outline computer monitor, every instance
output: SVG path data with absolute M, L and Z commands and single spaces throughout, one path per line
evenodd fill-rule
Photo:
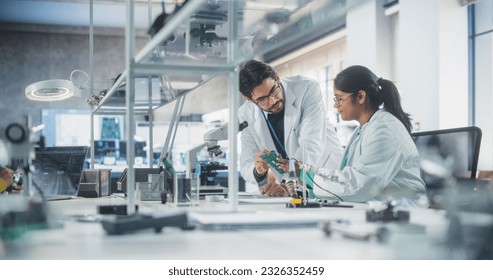
M 32 176 L 34 186 L 34 190 L 43 192 L 44 195 L 75 195 L 77 191 L 88 150 L 88 146 L 64 146 L 62 147 L 47 147 L 43 148 L 37 147 L 35 150 L 35 158 L 32 162 L 34 169 Z
M 126 141 L 122 140 L 120 140 L 119 143 L 119 158 L 123 159 L 126 158 Z
M 94 143 L 94 149 L 95 153 L 94 154 L 96 158 L 102 158 L 106 156 L 115 156 L 116 154 L 117 149 L 118 151 L 117 142 L 119 140 L 95 140 Z
M 146 142 L 144 141 L 135 141 L 135 156 L 138 157 L 146 157 L 146 150 L 145 152 Z
M 135 141 L 134 146 L 135 144 L 134 156 L 137 157 L 146 157 L 146 152 L 145 148 L 146 146 L 146 142 L 144 141 Z M 119 142 L 119 158 L 126 158 L 127 156 L 127 142 L 123 140 L 122 140 L 120 141 Z

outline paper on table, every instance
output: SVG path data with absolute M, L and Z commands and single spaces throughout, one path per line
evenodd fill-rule
M 189 213 L 189 217 L 203 229 L 208 230 L 231 230 L 254 229 L 271 229 L 316 227 L 320 221 L 327 219 L 325 215 L 313 215 L 313 213 L 297 213 L 270 211 L 257 211 L 255 212 L 214 213 L 201 213 L 195 212 Z
M 289 197 L 275 197 L 261 196 L 263 197 L 243 198 L 237 200 L 241 204 L 284 204 L 289 203 L 289 201 L 293 198 Z

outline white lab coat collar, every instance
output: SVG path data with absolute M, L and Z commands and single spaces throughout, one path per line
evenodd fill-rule
M 376 120 L 379 119 L 382 112 L 388 112 L 383 108 L 381 108 L 374 112 L 374 113 L 370 118 L 368 122 L 363 125 L 364 126 L 358 127 L 360 128 L 359 131 L 360 134 L 364 132 L 367 127 Z
M 265 115 L 263 116 L 262 114 L 267 114 L 266 112 L 261 109 L 257 106 L 252 104 L 255 108 L 255 120 L 253 125 L 255 130 L 258 132 L 260 137 L 256 140 L 259 141 L 259 147 L 264 147 L 269 150 L 276 150 L 274 142 L 270 134 L 268 126 L 265 120 Z
M 380 118 L 380 115 L 382 115 L 382 112 L 387 111 L 383 108 L 381 108 L 375 112 L 370 118 L 369 121 L 362 126 L 358 126 L 354 131 L 343 154 L 344 159 L 347 155 L 348 157 L 347 162 L 351 162 L 353 161 L 353 157 L 355 153 L 354 150 L 356 148 L 353 144 L 357 139 L 363 135 L 371 123 Z
M 289 143 L 289 139 L 291 136 L 298 111 L 299 109 L 295 107 L 296 100 L 296 96 L 292 89 L 282 82 L 283 87 L 285 95 L 285 101 L 284 124 L 284 132 L 285 130 L 284 144 L 289 157 L 294 156 L 289 154 L 290 152 L 287 147 L 287 143 Z

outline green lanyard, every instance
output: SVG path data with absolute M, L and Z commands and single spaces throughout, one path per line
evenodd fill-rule
M 347 164 L 348 158 L 348 154 L 347 151 L 344 155 L 341 165 L 340 169 L 341 169 L 342 171 Z
M 342 159 L 340 170 L 343 170 L 344 168 L 347 164 L 349 155 L 348 156 L 349 152 L 351 146 L 357 137 L 359 137 L 361 133 L 361 128 L 358 127 L 352 136 L 345 150 L 343 160 Z
M 307 196 L 310 198 L 317 198 L 313 190 L 314 188 L 314 183 L 312 179 L 312 177 L 313 179 L 315 174 L 311 171 L 306 172 L 306 178 L 303 177 L 304 171 L 303 173 L 303 169 L 300 169 L 300 178 L 301 180 L 306 182 L 307 187 L 309 195 Z

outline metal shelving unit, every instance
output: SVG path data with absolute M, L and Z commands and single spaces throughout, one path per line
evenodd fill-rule
M 237 160 L 237 147 L 239 92 L 239 65 L 250 58 L 262 56 L 271 60 L 294 49 L 301 43 L 316 39 L 322 28 L 334 29 L 345 24 L 345 16 L 348 6 L 345 0 L 325 1 L 297 0 L 273 0 L 269 1 L 249 0 L 188 0 L 180 10 L 168 17 L 168 21 L 135 56 L 134 0 L 126 0 L 127 16 L 126 35 L 126 69 L 98 103 L 92 106 L 92 114 L 125 114 L 127 124 L 133 124 L 135 114 L 152 114 L 153 110 L 176 101 L 175 110 L 171 123 L 176 125 L 186 93 L 198 87 L 216 75 L 228 75 L 228 97 L 230 125 L 228 126 L 229 144 L 229 186 L 238 185 Z M 156 80 L 161 83 L 162 90 L 157 94 L 150 92 L 144 103 L 136 94 L 136 79 L 148 77 L 150 89 Z M 127 175 L 129 204 L 129 214 L 134 210 L 134 167 L 129 166 Z M 128 125 L 126 132 L 128 162 L 134 162 L 134 150 L 129 148 L 133 142 L 134 126 Z M 229 194 L 232 210 L 236 211 L 237 199 L 237 188 L 229 188 Z M 171 127 L 163 151 L 167 151 L 173 133 Z M 125 95 L 120 97 L 119 92 L 125 84 Z M 353 0 L 352 4 L 363 1 Z

